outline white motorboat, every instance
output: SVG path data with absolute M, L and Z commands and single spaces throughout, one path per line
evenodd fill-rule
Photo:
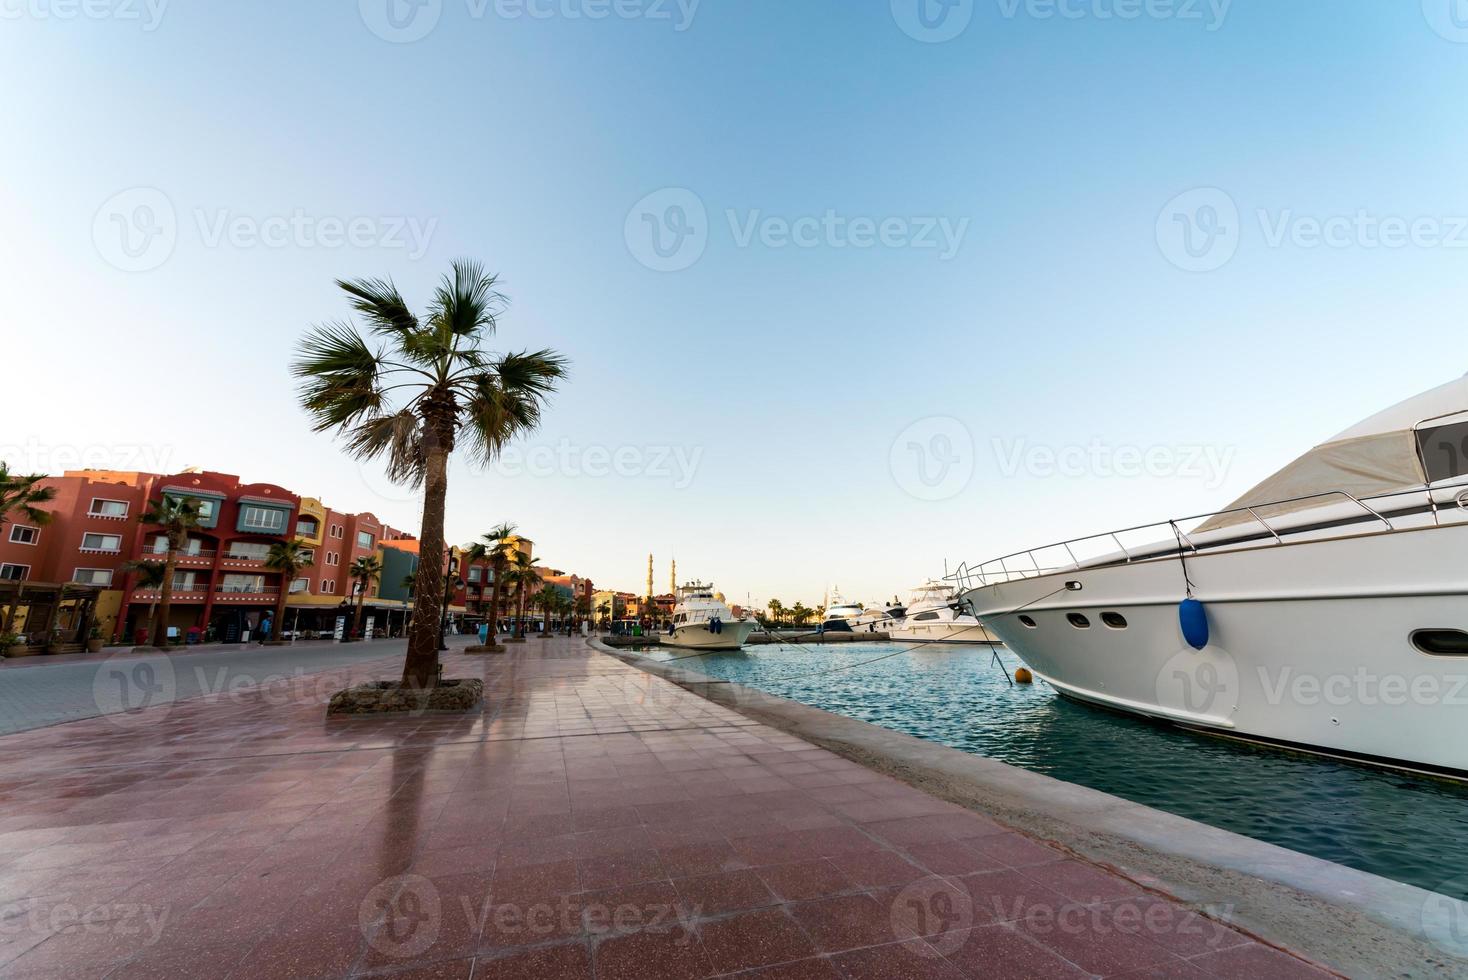
M 1467 377 L 1411 398 L 1352 427 L 1286 466 L 1222 512 L 1067 541 L 957 570 L 951 577 L 971 609 L 1041 678 L 1068 697 L 1216 734 L 1408 770 L 1468 779 L 1468 416 Z
M 981 643 L 993 640 L 993 636 L 984 630 L 979 620 L 962 606 L 952 586 L 938 581 L 930 580 L 912 590 L 912 596 L 901 619 L 894 621 L 885 628 L 892 640 L 961 643 Z
M 759 624 L 753 618 L 737 618 L 726 604 L 716 596 L 711 586 L 700 583 L 691 583 L 678 589 L 677 600 L 669 626 L 669 632 L 660 640 L 663 645 L 702 650 L 725 650 L 740 649 Z

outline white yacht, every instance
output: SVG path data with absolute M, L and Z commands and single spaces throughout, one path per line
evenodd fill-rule
M 667 634 L 661 640 L 662 645 L 705 650 L 740 649 L 757 626 L 757 622 L 751 618 L 736 618 L 728 606 L 716 596 L 712 587 L 701 583 L 691 583 L 678 589 L 677 600 Z
M 826 598 L 826 607 L 821 626 L 823 632 L 851 632 L 859 627 L 865 629 L 864 608 L 860 603 L 848 602 L 842 598 L 839 587 L 834 587 Z
M 912 590 L 912 595 L 901 620 L 895 619 L 886 629 L 891 640 L 964 643 L 980 643 L 992 641 L 994 635 L 986 632 L 977 618 L 966 610 L 959 601 L 952 586 L 938 581 L 930 580 Z
M 1221 512 L 1073 540 L 958 569 L 951 577 L 967 604 L 1039 677 L 1069 697 L 1217 734 L 1408 770 L 1468 779 L 1468 433 L 1468 377 L 1418 395 L 1361 422 L 1297 459 Z

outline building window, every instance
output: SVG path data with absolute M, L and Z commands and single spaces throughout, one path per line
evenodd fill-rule
M 337 566 L 339 563 L 339 557 L 337 552 L 326 552 L 326 566 Z
M 241 510 L 240 525 L 251 529 L 269 531 L 278 531 L 284 529 L 286 513 L 279 509 L 249 505 L 244 505 Z
M 39 528 L 23 525 L 12 525 L 9 537 L 10 543 L 34 545 L 39 537 Z
M 263 575 L 225 574 L 219 591 L 227 593 L 263 593 Z
M 164 535 L 158 535 L 145 544 L 144 551 L 149 554 L 160 555 L 166 555 L 168 548 L 168 538 Z M 203 543 L 202 539 L 194 538 L 188 538 L 181 546 L 178 552 L 179 556 L 200 556 L 204 553 L 202 547 Z
M 373 546 L 374 540 L 373 536 L 370 532 L 362 531 L 357 534 L 356 542 L 359 549 L 370 550 Z
M 5 563 L 0 565 L 0 580 L 9 581 L 22 581 L 28 578 L 30 566 L 26 565 Z
M 121 551 L 121 535 L 93 533 L 88 532 L 83 535 L 81 550 L 114 553 Z
M 301 553 L 302 561 L 305 566 L 313 565 L 315 561 L 315 553 L 314 549 L 303 549 Z
M 294 580 L 291 584 L 290 589 L 290 593 L 309 593 L 310 589 L 310 578 L 302 577 Z
M 313 518 L 300 518 L 296 524 L 296 534 L 300 536 L 310 538 L 316 536 L 318 529 L 318 524 Z
M 172 587 L 174 590 L 191 592 L 195 590 L 196 586 L 196 572 L 189 570 L 175 570 L 173 578 Z
M 339 524 L 332 524 L 330 531 L 330 536 L 333 538 L 339 539 L 343 537 L 343 527 Z
M 129 506 L 126 501 L 112 500 L 100 498 L 92 498 L 89 508 L 88 516 L 96 517 L 125 518 L 128 513 Z
M 109 569 L 79 568 L 74 569 L 73 582 L 80 584 L 99 586 L 108 586 L 112 583 L 113 571 Z
M 196 506 L 198 517 L 200 521 L 208 521 L 214 519 L 215 513 L 216 501 L 208 499 L 196 499 Z
M 335 580 L 323 580 L 321 592 L 323 593 L 330 594 L 335 592 Z
M 476 566 L 469 569 L 467 581 L 470 583 L 479 583 L 481 580 L 481 575 L 482 569 Z
M 244 542 L 236 541 L 231 543 L 226 557 L 233 559 L 260 561 L 265 560 L 269 552 L 269 545 L 261 542 Z

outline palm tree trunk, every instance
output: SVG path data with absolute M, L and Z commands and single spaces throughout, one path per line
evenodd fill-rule
M 402 685 L 421 689 L 436 685 L 438 668 L 438 648 L 441 611 L 444 600 L 445 578 L 441 564 L 444 551 L 444 525 L 446 504 L 448 451 L 446 442 L 430 429 L 425 435 L 425 464 L 424 501 L 421 525 L 420 560 L 417 572 L 415 605 L 402 681 Z
M 353 638 L 358 640 L 363 639 L 362 634 L 362 629 L 363 609 L 367 584 L 364 580 L 358 580 L 357 585 L 357 591 L 358 597 L 353 629 Z
M 284 626 L 289 584 L 282 584 L 280 595 L 277 605 L 273 635 L 269 638 L 273 642 L 280 641 Z M 286 574 L 282 572 L 283 582 Z
M 525 639 L 525 614 L 526 598 L 523 582 L 518 587 L 516 629 L 516 636 L 520 639 Z
M 145 637 L 152 638 L 154 629 L 157 609 L 157 600 L 152 600 L 149 605 L 147 624 L 145 632 Z
M 174 574 L 177 560 L 178 547 L 173 535 L 169 534 L 168 549 L 166 555 L 163 581 L 160 588 L 159 611 L 159 620 L 154 624 L 152 642 L 154 647 L 166 647 L 168 625 Z

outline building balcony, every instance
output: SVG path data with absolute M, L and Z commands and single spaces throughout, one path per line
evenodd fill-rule
M 280 595 L 280 588 L 276 586 L 258 586 L 226 585 L 222 584 L 215 587 L 215 595 L 217 600 L 224 596 L 228 601 L 247 600 L 268 600 L 273 601 Z
M 224 570 L 265 571 L 266 567 L 263 559 L 244 557 L 234 557 L 227 553 L 220 558 L 219 567 Z
M 201 550 L 190 553 L 181 552 L 176 556 L 175 567 L 184 568 L 207 568 L 212 566 L 215 554 L 214 550 Z M 140 556 L 144 560 L 162 562 L 167 561 L 167 552 L 153 549 L 145 549 Z
M 170 602 L 204 602 L 209 595 L 209 585 L 205 583 L 186 588 L 176 587 L 171 591 Z M 161 591 L 157 589 L 139 589 L 132 592 L 130 602 L 155 602 L 161 600 Z

